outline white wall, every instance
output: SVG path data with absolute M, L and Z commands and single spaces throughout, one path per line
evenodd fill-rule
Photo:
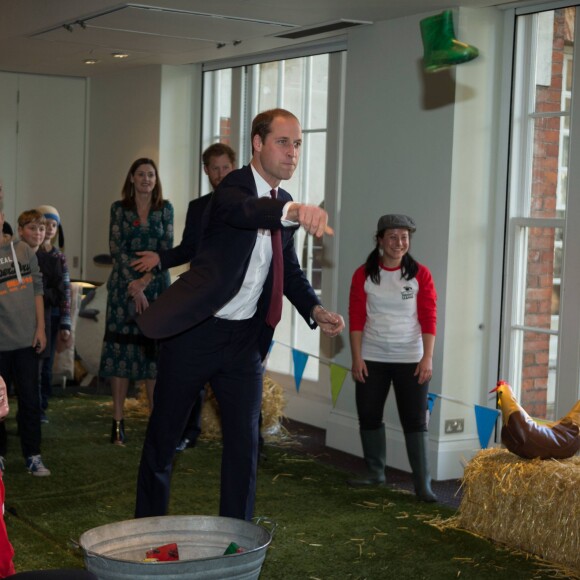
M 108 237 L 109 212 L 112 201 L 120 199 L 123 184 L 131 163 L 139 157 L 148 157 L 159 160 L 161 99 L 161 66 L 148 66 L 92 78 L 90 82 L 90 101 L 86 220 L 87 226 L 85 230 L 87 253 L 85 257 L 84 279 L 105 283 L 109 274 L 109 268 L 94 265 L 92 258 L 98 254 L 109 253 Z M 160 175 L 163 180 L 163 172 L 160 167 Z
M 505 191 L 497 190 L 497 165 L 500 76 L 502 71 L 500 59 L 503 30 L 503 14 L 495 9 L 461 9 L 457 29 L 459 40 L 465 40 L 479 48 L 480 56 L 471 63 L 456 68 L 456 94 L 448 256 L 448 280 L 446 297 L 445 336 L 442 382 L 444 394 L 468 403 L 469 407 L 442 400 L 437 426 L 439 434 L 437 471 L 442 475 L 457 472 L 463 458 L 469 458 L 480 449 L 473 404 L 495 406 L 495 397 L 488 394 L 498 378 L 490 369 L 497 368 L 498 352 L 489 352 L 490 333 L 499 327 L 500 305 L 489 302 L 494 292 L 490 285 L 502 276 L 493 276 L 493 269 L 502 269 L 501 255 L 494 257 L 495 233 L 503 222 L 505 213 Z M 447 418 L 465 418 L 465 432 L 459 435 L 445 435 L 443 421 Z M 490 357 L 494 358 L 495 364 L 490 364 Z
M 197 65 L 179 67 L 151 66 L 93 78 L 90 82 L 90 107 L 88 173 L 87 188 L 88 192 L 87 213 L 89 226 L 86 230 L 86 244 L 87 252 L 85 279 L 105 283 L 111 268 L 94 265 L 92 256 L 109 252 L 108 241 L 109 212 L 111 203 L 120 198 L 124 180 L 132 162 L 139 157 L 150 157 L 157 162 L 165 198 L 173 203 L 175 211 L 175 243 L 180 243 L 188 201 L 196 196 L 201 162 L 199 150 L 200 134 L 201 67 Z
M 86 95 L 86 80 L 78 78 L 8 73 L 0 73 L 0 179 L 4 181 L 5 191 L 6 218 L 17 234 L 17 217 L 23 211 L 45 204 L 54 205 L 60 213 L 65 235 L 65 245 L 71 277 L 79 278 L 81 274 L 81 259 L 83 222 L 85 141 Z
M 197 197 L 201 170 L 201 125 L 202 93 L 201 84 L 202 74 L 200 65 L 190 65 L 186 66 L 164 66 L 162 70 L 159 166 L 163 177 L 164 197 L 170 199 L 174 207 L 174 246 L 180 243 L 185 223 L 186 211 L 189 201 Z M 173 276 L 182 271 L 182 267 L 171 270 Z
M 6 220 L 15 230 L 16 222 L 16 186 L 17 148 L 16 144 L 17 132 L 17 117 L 18 113 L 17 104 L 18 74 L 1 72 L 0 77 L 0 178 L 2 182 L 5 195 L 4 206 Z

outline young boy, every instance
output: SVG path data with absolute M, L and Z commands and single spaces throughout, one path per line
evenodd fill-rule
M 0 246 L 0 374 L 6 378 L 10 377 L 16 385 L 18 404 L 18 424 L 22 450 L 27 470 L 34 476 L 48 476 L 51 472 L 44 466 L 40 453 L 41 434 L 39 380 L 39 355 L 46 346 L 42 277 L 35 252 L 31 246 L 38 247 L 44 238 L 45 231 L 44 218 L 38 211 L 22 213 L 18 220 L 18 233 L 21 240 Z M 6 431 L 4 423 L 0 423 L 0 468 L 4 471 L 4 456 L 6 452 Z
M 48 312 L 44 314 L 50 321 L 50 331 L 47 325 L 47 350 L 42 362 L 40 381 L 41 381 L 41 422 L 48 423 L 46 412 L 48 405 L 48 401 L 52 394 L 52 369 L 54 364 L 57 342 L 59 338 L 64 345 L 71 339 L 71 293 L 70 276 L 65 255 L 59 248 L 63 248 L 63 238 L 59 212 L 55 207 L 48 205 L 43 205 L 36 208 L 45 217 L 46 235 L 37 255 L 41 272 L 45 274 L 42 261 L 46 255 L 51 261 L 58 260 L 62 274 L 58 284 L 60 292 L 60 297 L 57 301 L 51 300 L 49 305 L 46 298 L 47 288 L 45 283 L 45 311 L 48 305 Z M 59 247 L 56 246 L 57 238 Z

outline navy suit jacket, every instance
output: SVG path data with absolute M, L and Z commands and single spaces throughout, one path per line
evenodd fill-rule
M 174 248 L 158 252 L 160 259 L 160 268 L 167 269 L 184 264 L 192 260 L 198 249 L 201 240 L 203 217 L 204 212 L 210 202 L 213 192 L 189 202 L 185 226 L 181 243 Z
M 311 327 L 317 327 L 310 320 L 311 309 L 320 302 L 300 266 L 295 251 L 293 237 L 296 227 L 288 228 L 282 226 L 281 218 L 284 205 L 292 199 L 289 193 L 279 188 L 277 199 L 258 197 L 252 171 L 249 165 L 228 174 L 219 185 L 205 210 L 203 217 L 203 232 L 199 250 L 192 261 L 190 269 L 179 277 L 136 321 L 145 336 L 158 339 L 168 338 L 188 330 L 212 316 L 237 294 L 242 285 L 257 237 L 258 229 L 281 229 L 284 264 L 284 293 Z M 272 269 L 271 266 L 258 304 L 256 316 L 261 326 L 259 340 L 261 356 L 266 356 L 274 330 L 265 324 L 272 287 Z

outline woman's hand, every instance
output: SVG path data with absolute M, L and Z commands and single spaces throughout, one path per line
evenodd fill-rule
M 134 296 L 133 299 L 136 305 L 136 310 L 137 314 L 141 314 L 149 307 L 149 303 L 143 292 L 141 291 Z
M 418 364 L 414 373 L 414 376 L 418 376 L 418 380 L 419 384 L 423 384 L 429 381 L 432 377 L 432 357 L 427 356 L 423 356 L 423 357 Z
M 351 371 L 352 373 L 353 379 L 357 382 L 361 383 L 365 383 L 365 379 L 368 375 L 368 372 L 365 361 L 361 358 L 353 358 Z

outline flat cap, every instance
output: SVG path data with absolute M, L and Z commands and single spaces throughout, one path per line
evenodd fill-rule
M 381 231 L 388 229 L 402 228 L 407 229 L 412 233 L 416 231 L 416 225 L 414 221 L 411 217 L 401 214 L 385 214 L 378 220 L 377 231 Z

